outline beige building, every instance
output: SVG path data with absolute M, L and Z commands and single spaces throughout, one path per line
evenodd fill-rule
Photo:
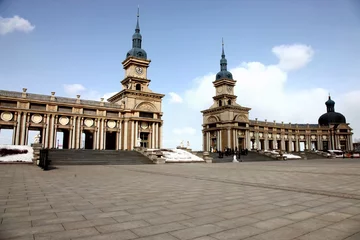
M 300 124 L 268 122 L 268 121 L 249 120 L 249 112 L 252 108 L 243 107 L 236 102 L 237 97 L 234 94 L 234 87 L 236 83 L 232 75 L 227 69 L 227 62 L 224 51 L 224 45 L 223 45 L 220 63 L 221 68 L 220 72 L 216 74 L 216 78 L 214 84 L 216 94 L 213 98 L 213 103 L 210 108 L 202 111 L 203 115 L 203 151 L 225 150 L 225 148 L 238 149 L 281 150 L 288 152 L 297 151 L 310 150 L 314 149 L 319 150 L 339 149 L 346 150 L 353 150 L 352 137 L 352 130 L 342 114 L 335 112 L 334 106 L 335 102 L 330 99 L 325 103 L 327 107 L 327 112 L 320 117 L 317 124 Z
M 40 135 L 40 141 L 45 148 L 56 148 L 59 144 L 65 149 L 98 149 L 131 150 L 136 146 L 141 146 L 149 148 L 162 148 L 162 99 L 165 95 L 152 92 L 149 87 L 150 81 L 147 77 L 147 73 L 150 62 L 145 51 L 141 47 L 142 37 L 140 33 L 138 14 L 136 28 L 132 40 L 132 49 L 127 53 L 126 58 L 122 63 L 125 70 L 125 78 L 121 81 L 122 90 L 104 102 L 104 98 L 99 101 L 82 100 L 80 94 L 75 98 L 57 97 L 53 91 L 50 95 L 44 95 L 27 93 L 26 87 L 20 92 L 0 90 L 0 129 L 13 129 L 12 144 L 25 145 L 29 144 L 29 131 L 38 131 Z M 61 143 L 57 142 L 57 135 L 62 132 L 63 139 Z

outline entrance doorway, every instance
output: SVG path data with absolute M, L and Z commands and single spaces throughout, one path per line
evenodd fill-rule
M 325 151 L 329 150 L 328 145 L 328 141 L 323 141 L 323 151 Z
M 238 143 L 239 149 L 245 149 L 245 143 L 244 138 L 238 138 Z
M 316 141 L 312 141 L 311 144 L 311 149 L 309 150 L 317 150 L 317 142 Z
M 347 148 L 346 144 L 346 140 L 340 140 L 340 146 L 341 150 L 345 151 Z
M 268 150 L 273 150 L 274 149 L 273 144 L 273 140 L 269 140 L 268 142 L 269 146 L 268 145 Z
M 14 128 L 0 128 L 0 144 L 15 145 L 15 139 L 13 139 L 14 137 Z
M 115 150 L 116 148 L 116 132 L 108 132 L 110 131 L 106 132 L 106 144 L 105 149 L 108 150 Z
M 34 143 L 35 137 L 36 136 L 39 134 L 40 136 L 39 143 L 42 143 L 43 136 L 42 135 L 42 128 L 30 127 L 29 128 L 29 129 L 27 133 L 26 134 L 26 138 L 25 136 L 26 141 L 25 144 L 30 146 Z
M 86 130 L 83 131 L 84 139 L 82 145 L 83 148 L 86 149 L 93 149 L 93 139 L 94 139 L 93 135 L 94 135 L 92 131 Z
M 149 144 L 149 143 L 148 136 L 149 138 L 149 133 L 145 132 L 140 132 L 140 147 L 147 148 L 148 148 Z
M 57 130 L 56 139 L 56 148 L 61 149 L 69 149 L 69 138 L 70 134 L 68 129 L 59 129 Z
M 289 141 L 285 141 L 285 152 L 289 152 Z
M 299 142 L 300 148 L 299 150 L 302 151 L 306 150 L 305 149 L 305 142 L 301 141 L 303 142 Z
M 219 150 L 217 148 L 217 139 L 216 138 L 212 138 L 211 141 L 211 146 L 213 151 L 215 150 Z

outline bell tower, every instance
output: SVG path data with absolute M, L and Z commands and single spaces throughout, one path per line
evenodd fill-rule
M 131 150 L 135 147 L 156 148 L 161 148 L 162 144 L 162 126 L 163 122 L 162 117 L 162 98 L 166 95 L 154 92 L 148 87 L 151 81 L 147 75 L 149 66 L 151 61 L 147 57 L 147 53 L 142 47 L 142 36 L 140 32 L 139 19 L 139 7 L 137 13 L 137 19 L 135 31 L 132 37 L 132 48 L 127 52 L 125 60 L 122 63 L 125 73 L 124 79 L 121 82 L 122 90 L 106 100 L 113 104 L 120 105 L 121 113 L 119 120 L 123 127 L 121 133 L 124 149 Z
M 220 70 L 216 75 L 213 84 L 215 88 L 215 96 L 213 96 L 213 105 L 208 109 L 201 111 L 203 115 L 203 151 L 213 151 L 215 150 L 222 151 L 226 148 L 239 149 L 248 147 L 248 142 L 245 137 L 247 133 L 249 125 L 249 112 L 251 109 L 240 105 L 236 102 L 237 97 L 234 93 L 234 88 L 236 84 L 236 80 L 233 79 L 232 73 L 227 70 L 227 60 L 225 57 L 224 43 L 222 39 L 222 52 L 220 62 Z

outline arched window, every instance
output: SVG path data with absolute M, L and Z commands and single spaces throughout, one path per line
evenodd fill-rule
M 231 105 L 231 100 L 229 98 L 228 102 L 228 105 Z
M 219 107 L 222 106 L 222 101 L 220 99 L 218 102 Z
M 141 84 L 136 84 L 136 90 L 139 90 L 140 92 L 141 88 Z

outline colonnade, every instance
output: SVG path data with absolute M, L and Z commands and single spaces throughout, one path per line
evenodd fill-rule
M 336 133 L 335 136 L 330 133 L 326 134 L 301 134 L 297 133 L 291 134 L 279 134 L 254 131 L 256 132 L 251 132 L 248 130 L 244 130 L 225 128 L 225 129 L 209 131 L 205 131 L 203 136 L 204 140 L 203 149 L 205 151 L 210 151 L 214 149 L 223 150 L 226 148 L 237 149 L 245 148 L 249 149 L 266 150 L 281 150 L 289 152 L 296 152 L 304 150 L 325 150 L 323 145 L 327 145 L 327 149 L 339 149 L 352 150 L 353 146 L 351 135 L 347 134 Z
M 31 118 L 32 114 L 29 112 L 14 112 L 14 117 L 7 127 L 11 124 L 13 129 L 12 140 L 12 145 L 26 145 L 32 140 L 29 140 L 29 130 L 39 131 L 41 142 L 45 148 L 54 148 L 58 147 L 57 142 L 59 132 L 64 132 L 63 137 L 63 147 L 71 149 L 79 149 L 83 147 L 83 141 L 92 141 L 86 142 L 85 146 L 91 146 L 91 149 L 105 150 L 107 147 L 107 141 L 115 141 L 111 146 L 115 145 L 113 149 L 118 150 L 131 150 L 139 144 L 140 133 L 145 133 L 142 135 L 147 136 L 147 139 L 140 140 L 149 148 L 162 148 L 162 127 L 161 122 L 150 122 L 133 119 L 116 120 L 103 117 L 91 118 L 80 116 L 70 116 L 48 113 L 50 114 L 38 114 L 40 121 L 36 122 Z M 84 140 L 83 133 L 86 135 Z M 146 124 L 141 125 L 142 122 Z

